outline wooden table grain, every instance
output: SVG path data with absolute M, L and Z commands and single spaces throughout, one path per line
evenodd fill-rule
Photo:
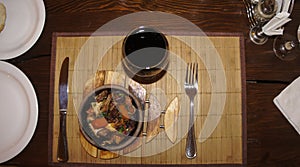
M 246 65 L 247 95 L 247 166 L 256 167 L 271 167 L 278 166 L 295 167 L 300 165 L 300 137 L 272 102 L 273 98 L 277 95 L 291 82 L 300 75 L 300 57 L 292 61 L 285 62 L 280 60 L 273 54 L 272 47 L 273 37 L 264 45 L 260 46 L 253 44 L 248 37 L 249 26 L 242 0 L 154 0 L 150 1 L 140 0 L 86 0 L 82 1 L 78 0 L 44 0 L 46 8 L 46 21 L 44 29 L 41 36 L 37 42 L 30 50 L 19 57 L 8 61 L 12 63 L 22 70 L 27 75 L 34 85 L 38 97 L 39 107 L 39 112 L 38 125 L 35 134 L 27 147 L 19 155 L 7 162 L 0 165 L 13 166 L 48 166 L 48 129 L 50 69 L 50 65 L 52 32 L 92 32 L 111 20 L 130 13 L 141 11 L 160 11 L 175 14 L 185 18 L 198 26 L 205 32 L 236 32 L 244 34 L 245 44 Z M 296 33 L 297 28 L 300 23 L 300 2 L 296 1 L 291 18 L 294 20 L 286 25 L 285 33 Z

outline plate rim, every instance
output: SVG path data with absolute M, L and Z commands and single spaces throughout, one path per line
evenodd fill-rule
M 45 5 L 43 0 L 30 0 L 26 2 L 28 2 L 35 3 L 37 6 L 37 13 L 39 13 L 39 18 L 36 23 L 35 30 L 31 37 L 27 38 L 30 40 L 28 40 L 21 46 L 17 48 L 12 51 L 8 52 L 1 52 L 0 50 L 0 53 L 4 53 L 4 57 L 0 57 L 0 60 L 7 60 L 15 58 L 23 54 L 33 47 L 33 46 L 37 41 L 41 35 L 44 28 L 46 17 L 46 12 Z
M 28 78 L 20 69 L 13 65 L 9 63 L 2 61 L 0 61 L 0 67 L 1 69 L 0 72 L 3 71 L 10 74 L 19 84 L 23 87 L 27 97 L 28 97 L 29 108 L 28 113 L 29 116 L 27 125 L 21 138 L 15 145 L 6 151 L 5 152 L 1 152 L 0 159 L 0 163 L 6 162 L 7 161 L 13 158 L 23 151 L 27 145 L 28 145 L 34 134 L 37 126 L 38 118 L 38 102 L 37 98 L 36 93 L 32 84 Z

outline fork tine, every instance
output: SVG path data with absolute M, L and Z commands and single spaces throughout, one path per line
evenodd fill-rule
M 246 12 L 248 20 L 250 24 L 250 28 L 256 26 L 258 23 L 254 17 L 253 12 L 253 5 L 247 0 L 243 0 L 245 8 L 246 8 Z
M 192 79 L 191 83 L 192 85 L 195 81 L 195 63 L 193 63 L 192 66 Z
M 198 63 L 194 63 L 196 64 L 196 70 L 195 79 L 195 83 L 198 83 Z
M 189 66 L 189 62 L 187 65 L 186 72 L 185 83 L 188 83 L 189 79 L 188 81 L 188 76 Z
M 190 85 L 193 81 L 193 63 L 190 63 L 189 76 L 189 83 Z
M 188 84 L 193 84 L 198 83 L 198 63 L 188 63 L 187 65 L 186 72 L 185 83 Z

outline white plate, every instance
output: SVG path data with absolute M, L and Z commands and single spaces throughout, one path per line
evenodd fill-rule
M 31 83 L 24 73 L 14 66 L 6 62 L 0 61 L 0 127 L 0 163 L 4 162 L 14 157 L 20 153 L 27 145 L 31 139 L 34 133 L 37 124 L 38 114 L 38 104 L 36 95 L 33 87 Z
M 43 0 L 0 0 L 0 2 L 4 4 L 6 8 L 6 14 L 7 16 L 5 26 L 2 32 L 0 32 L 0 59 L 4 60 L 14 58 L 24 53 L 33 46 L 41 34 L 44 26 L 45 20 L 45 8 Z

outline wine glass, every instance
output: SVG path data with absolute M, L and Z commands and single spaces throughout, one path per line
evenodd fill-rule
M 287 33 L 280 36 L 278 36 L 274 39 L 273 46 L 273 50 L 276 56 L 282 60 L 287 61 L 293 60 L 296 59 L 297 56 L 300 55 L 300 47 L 299 42 L 296 35 L 287 34 Z

